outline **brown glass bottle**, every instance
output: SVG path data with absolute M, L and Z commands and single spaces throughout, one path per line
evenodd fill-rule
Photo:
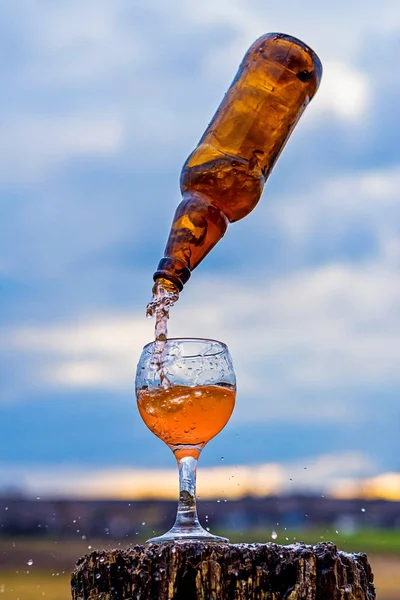
M 188 158 L 182 169 L 180 182 L 183 199 L 176 211 L 163 258 L 154 276 L 154 281 L 161 280 L 164 287 L 173 284 L 181 291 L 192 271 L 223 236 L 229 223 L 241 219 L 250 213 L 259 201 L 264 185 L 289 137 L 305 108 L 316 92 L 322 75 L 322 66 L 316 54 L 302 42 L 288 35 L 271 33 L 260 37 L 248 50 L 229 89 L 196 148 Z

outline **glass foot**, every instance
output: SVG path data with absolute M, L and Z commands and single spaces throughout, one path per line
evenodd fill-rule
M 199 525 L 189 528 L 182 528 L 174 526 L 167 532 L 164 535 L 152 538 L 146 541 L 146 543 L 158 543 L 176 541 L 199 541 L 208 542 L 229 543 L 229 539 L 211 534 Z

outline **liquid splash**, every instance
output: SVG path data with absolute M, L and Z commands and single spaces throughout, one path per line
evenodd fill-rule
M 179 298 L 179 293 L 177 289 L 171 282 L 164 280 L 157 280 L 153 289 L 153 296 L 151 302 L 147 305 L 146 312 L 147 318 L 155 317 L 155 339 L 154 350 L 152 360 L 152 364 L 159 374 L 162 387 L 168 388 L 170 383 L 163 370 L 163 357 L 168 337 L 168 326 L 169 312 Z

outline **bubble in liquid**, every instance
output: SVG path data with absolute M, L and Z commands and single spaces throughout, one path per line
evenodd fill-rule
M 34 559 L 29 559 L 26 564 L 29 566 L 32 566 L 34 561 L 32 560 Z
M 275 540 L 277 539 L 278 535 L 276 531 L 272 531 L 271 536 L 272 539 Z

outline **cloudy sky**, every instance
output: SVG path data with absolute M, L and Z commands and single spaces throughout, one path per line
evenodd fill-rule
M 400 133 L 398 59 L 400 51 L 400 7 L 397 0 L 338 0 L 334 3 L 290 0 L 280 4 L 266 0 L 151 0 L 145 3 L 134 0 L 18 0 L 0 5 L 1 52 L 0 147 L 0 486 L 25 484 L 34 473 L 93 471 L 173 466 L 171 453 L 142 425 L 135 405 L 133 378 L 142 346 L 152 338 L 153 323 L 146 320 L 143 312 L 150 295 L 153 271 L 161 256 L 174 210 L 179 201 L 179 173 L 186 156 L 192 151 L 228 87 L 248 46 L 264 32 L 281 31 L 298 37 L 316 50 L 325 68 L 321 87 L 289 142 L 266 187 L 261 202 L 249 217 L 230 227 L 224 239 L 194 273 L 172 314 L 169 333 L 174 336 L 206 336 L 224 340 L 230 347 L 238 377 L 237 408 L 229 426 L 203 453 L 204 466 L 236 465 L 273 463 L 300 473 L 307 465 L 332 465 L 325 472 L 336 477 L 368 477 L 399 469 L 400 373 L 400 235 Z

